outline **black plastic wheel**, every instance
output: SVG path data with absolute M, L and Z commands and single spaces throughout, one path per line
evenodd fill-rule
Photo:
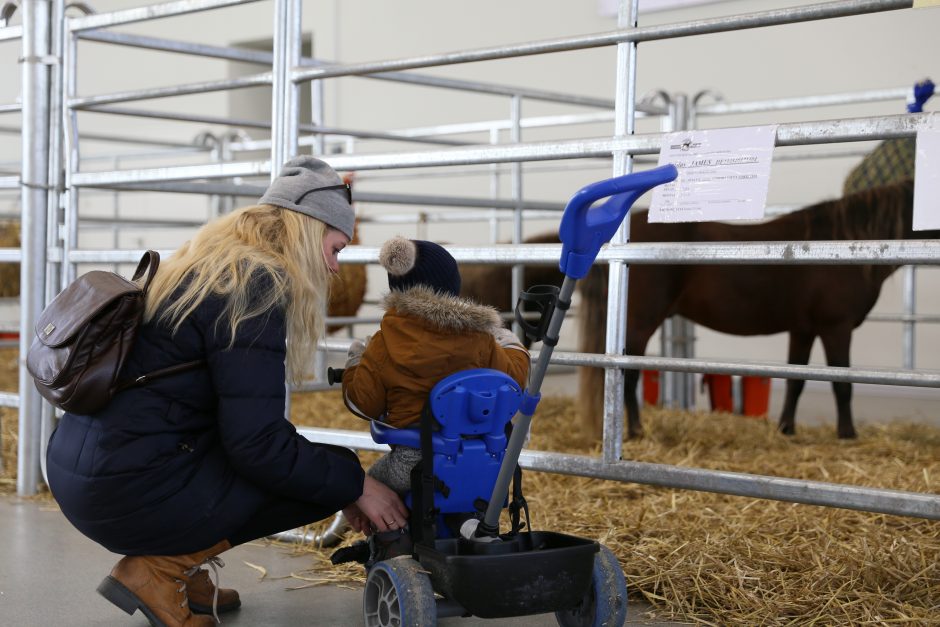
M 555 613 L 558 624 L 562 627 L 619 627 L 625 624 L 627 613 L 627 591 L 625 578 L 617 559 L 611 551 L 602 545 L 594 560 L 591 585 L 588 592 L 577 607 Z
M 430 580 L 417 562 L 410 558 L 398 557 L 376 563 L 368 572 L 363 599 L 363 614 L 365 627 L 433 627 L 437 625 L 437 613 L 435 599 Z

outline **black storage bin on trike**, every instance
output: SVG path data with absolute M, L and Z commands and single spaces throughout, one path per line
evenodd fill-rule
M 418 428 L 395 429 L 373 421 L 371 434 L 376 442 L 409 446 L 422 450 L 422 459 L 412 476 L 412 490 L 405 498 L 411 510 L 406 554 L 388 558 L 377 551 L 374 539 L 363 552 L 348 548 L 334 553 L 334 562 L 360 559 L 368 568 L 363 608 L 366 627 L 408 626 L 425 627 L 437 624 L 437 617 L 474 615 L 488 619 L 554 612 L 560 625 L 585 626 L 622 625 L 626 618 L 627 595 L 623 573 L 613 553 L 595 541 L 554 532 L 526 530 L 530 516 L 522 492 L 518 459 L 540 396 L 540 388 L 577 280 L 587 274 L 599 251 L 619 227 L 633 202 L 652 187 L 675 179 L 678 171 L 670 165 L 595 183 L 578 191 L 567 205 L 559 230 L 563 250 L 559 265 L 566 278 L 560 288 L 539 286 L 522 296 L 543 310 L 537 325 L 526 324 L 517 305 L 517 317 L 528 335 L 544 344 L 525 391 L 505 373 L 486 369 L 465 370 L 446 377 L 432 389 Z M 509 509 L 509 531 L 499 533 L 501 510 Z

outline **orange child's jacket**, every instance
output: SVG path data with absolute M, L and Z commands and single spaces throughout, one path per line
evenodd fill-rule
M 395 427 L 406 426 L 418 420 L 431 388 L 443 378 L 461 370 L 476 368 L 491 368 L 505 372 L 524 387 L 530 367 L 530 355 L 519 342 L 504 329 L 496 309 L 469 300 L 434 292 L 421 285 L 402 292 L 392 291 L 384 300 L 385 313 L 378 330 L 368 342 L 359 360 L 350 359 L 344 372 L 342 383 L 345 403 L 352 412 L 366 419 L 376 419 Z

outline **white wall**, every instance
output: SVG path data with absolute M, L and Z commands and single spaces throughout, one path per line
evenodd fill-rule
M 902 87 L 928 76 L 938 79 L 940 9 L 907 10 L 639 44 L 638 56 L 638 94 L 656 90 L 691 95 L 710 89 L 732 102 Z M 616 20 L 601 15 L 594 1 L 528 0 L 458 3 L 421 0 L 382 2 L 359 0 L 306 1 L 302 29 L 313 37 L 315 55 L 347 63 L 404 58 L 615 30 Z M 507 118 L 509 99 L 355 78 L 330 80 L 327 124 L 363 130 L 385 130 Z M 428 74 L 613 98 L 616 51 L 605 48 L 434 68 Z M 225 78 L 233 71 L 231 63 L 83 42 L 79 52 L 81 95 Z M 270 38 L 273 31 L 273 2 L 265 1 L 245 6 L 124 27 L 121 31 L 217 45 Z M 858 157 L 774 164 L 769 204 L 802 205 L 837 196 L 845 175 Z M 441 169 L 428 169 L 406 179 L 401 171 L 359 173 L 358 184 L 362 191 L 413 192 L 476 196 L 490 195 L 490 178 L 483 167 L 479 176 L 441 177 Z M 528 166 L 523 188 L 527 199 L 564 202 L 579 186 L 610 175 L 610 163 L 569 161 Z M 225 128 L 85 113 L 78 118 L 82 133 L 122 134 L 187 144 L 203 131 L 222 133 Z M 701 119 L 703 128 L 903 113 L 903 101 L 750 115 Z M 783 335 L 764 339 L 723 337 L 700 328 L 698 350 L 700 356 L 783 360 L 786 349 Z M 893 367 L 900 365 L 899 325 L 869 322 L 859 329 L 853 348 L 854 364 Z M 732 0 L 641 16 L 640 27 L 802 5 L 811 3 Z M 130 194 L 120 197 L 121 214 L 204 215 L 207 200 L 179 195 Z M 425 232 L 401 227 L 363 226 L 363 242 L 375 246 L 394 232 L 465 244 L 487 242 L 485 225 L 430 225 Z M 240 93 L 258 99 L 257 90 L 166 99 L 128 106 L 224 116 Z M 0 44 L 0 104 L 18 98 L 18 44 Z M 917 366 L 940 369 L 940 328 L 922 324 L 918 330 Z M 524 132 L 523 141 L 610 136 L 612 124 Z M 123 246 L 172 246 L 186 238 L 188 230 L 127 232 L 119 243 Z M 940 313 L 936 268 L 919 271 L 918 310 Z M 899 273 L 887 282 L 876 312 L 900 312 Z M 82 199 L 82 211 L 104 213 L 114 211 L 114 196 L 88 193 Z M 524 117 L 585 110 L 528 101 L 523 107 Z M 0 135 L 0 164 L 19 160 L 19 141 L 15 135 Z M 89 141 L 82 156 L 111 155 L 137 149 Z M 357 141 L 357 151 L 420 150 L 421 146 Z M 142 162 L 123 156 L 119 166 L 200 162 L 203 157 L 172 157 Z M 359 211 L 370 215 L 413 211 L 419 208 L 362 204 Z M 91 4 L 101 12 L 140 5 L 126 0 L 100 0 Z M 83 233 L 83 246 L 111 242 L 108 232 Z M 370 270 L 372 297 L 382 290 L 382 274 Z M 112 169 L 113 160 L 85 162 L 85 169 Z M 544 221 L 526 227 L 526 234 L 545 231 L 554 225 Z M 0 211 L 16 204 L 13 195 L 0 192 Z M 18 115 L 1 115 L 0 126 L 19 125 Z M 639 132 L 656 132 L 658 124 L 640 120 Z M 501 177 L 502 195 L 509 194 L 509 176 Z M 486 143 L 484 134 L 462 138 Z

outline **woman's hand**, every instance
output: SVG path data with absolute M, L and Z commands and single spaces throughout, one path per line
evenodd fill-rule
M 379 531 L 402 529 L 408 523 L 408 510 L 395 491 L 366 474 L 364 482 L 362 495 L 354 504 L 343 509 L 354 529 L 369 535 L 372 529 L 365 523 L 370 520 L 373 529 Z M 352 512 L 353 517 L 358 513 L 359 517 L 357 522 L 353 522 L 353 518 L 346 510 L 358 510 Z

